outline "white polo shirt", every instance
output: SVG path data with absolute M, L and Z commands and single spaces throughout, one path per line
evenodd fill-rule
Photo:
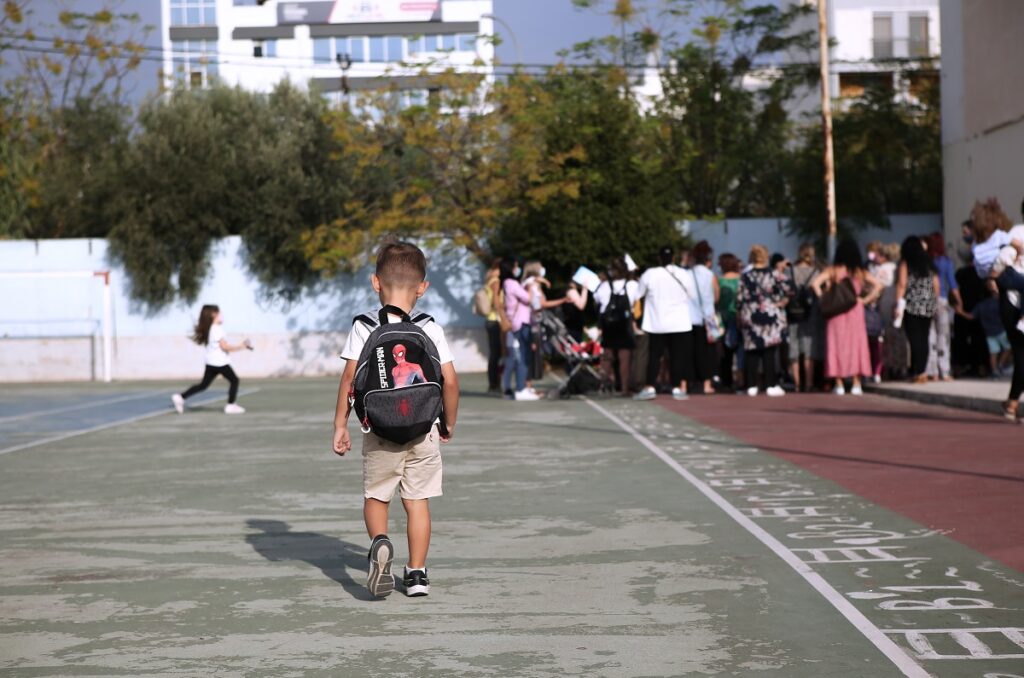
M 692 277 L 686 270 L 674 265 L 648 269 L 640 278 L 638 296 L 645 299 L 644 314 L 641 328 L 644 332 L 656 334 L 666 334 L 687 332 L 692 330 L 689 298 L 697 296 Z

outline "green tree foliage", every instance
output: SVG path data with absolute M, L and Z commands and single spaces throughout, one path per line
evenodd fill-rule
M 109 196 L 111 163 L 117 164 L 129 126 L 124 100 L 126 78 L 138 67 L 145 50 L 140 41 L 152 28 L 142 26 L 137 13 L 121 12 L 117 1 L 94 13 L 77 12 L 69 1 L 54 25 L 35 21 L 29 0 L 4 0 L 0 23 L 0 65 L 9 76 L 0 86 L 0 238 L 102 236 L 107 228 L 101 209 Z
M 833 134 L 835 153 L 837 212 L 840 216 L 840 228 L 847 232 L 869 225 L 889 227 L 889 214 L 942 211 L 942 176 L 940 111 L 937 79 L 919 78 L 915 96 L 895 96 L 891 87 L 869 87 L 862 97 L 843 101 L 834 114 Z M 791 176 L 794 210 L 793 228 L 799 233 L 814 234 L 823 232 L 825 218 L 821 162 L 823 141 L 820 124 L 805 128 L 801 145 L 794 155 Z
M 624 94 L 624 74 L 620 68 L 590 69 L 554 69 L 537 84 L 551 104 L 542 114 L 544 133 L 541 149 L 545 155 L 557 156 L 572 155 L 570 164 L 578 180 L 578 193 L 556 197 L 500 224 L 492 240 L 493 251 L 543 260 L 555 277 L 565 280 L 580 263 L 599 264 L 628 251 L 639 260 L 652 259 L 660 246 L 680 239 L 674 225 L 679 213 L 657 123 L 642 116 L 632 98 Z
M 556 152 L 546 152 L 540 119 L 553 105 L 548 92 L 529 79 L 516 77 L 486 85 L 481 77 L 449 72 L 427 78 L 432 94 L 425 102 L 403 108 L 399 106 L 395 89 L 373 93 L 359 101 L 358 116 L 343 108 L 334 118 L 336 136 L 343 145 L 345 162 L 371 175 L 366 191 L 356 196 L 339 219 L 323 224 L 306 235 L 307 252 L 315 268 L 329 273 L 360 264 L 387 237 L 419 238 L 435 246 L 463 248 L 481 260 L 488 256 L 488 238 L 496 226 L 559 196 L 575 197 L 579 185 L 570 164 L 581 152 L 571 144 Z
M 805 54 L 815 41 L 812 32 L 792 32 L 791 26 L 807 9 L 798 4 L 784 11 L 772 6 L 747 7 L 743 2 L 714 2 L 717 11 L 701 15 L 692 41 L 670 53 L 674 67 L 663 73 L 664 96 L 658 103 L 658 113 L 670 144 L 677 197 L 689 215 L 700 218 L 776 215 L 786 213 L 788 192 L 785 179 L 786 147 L 792 129 L 784 106 L 797 86 L 807 80 L 807 68 L 772 65 L 782 52 Z
M 210 247 L 216 238 L 235 234 L 243 236 L 248 266 L 270 291 L 292 296 L 298 288 L 314 279 L 302 246 L 301 233 L 309 224 L 335 219 L 351 188 L 350 173 L 345 172 L 324 117 L 326 109 L 320 97 L 300 92 L 285 81 L 268 96 L 219 85 L 202 91 L 181 89 L 148 104 L 140 113 L 138 132 L 125 159 L 111 236 L 111 252 L 130 276 L 134 298 L 157 308 L 178 298 L 194 300 L 208 271 Z

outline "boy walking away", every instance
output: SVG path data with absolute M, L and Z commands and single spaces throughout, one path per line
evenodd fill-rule
M 459 390 L 453 359 L 442 328 L 426 314 L 414 314 L 412 309 L 428 288 L 425 256 L 417 246 L 402 242 L 385 245 L 379 252 L 371 282 L 383 307 L 356 317 L 341 356 L 346 362 L 339 389 L 334 426 L 333 451 L 343 457 L 352 447 L 347 425 L 350 412 L 355 409 L 363 434 L 364 519 L 370 542 L 367 586 L 372 596 L 388 596 L 395 586 L 392 568 L 395 547 L 387 536 L 388 508 L 397 489 L 408 517 L 408 562 L 404 571 L 405 593 L 410 596 L 425 596 L 430 592 L 426 561 L 431 531 L 429 499 L 442 494 L 442 465 L 439 442 L 450 442 L 456 421 Z

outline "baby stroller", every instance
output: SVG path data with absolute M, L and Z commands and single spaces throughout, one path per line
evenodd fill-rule
M 539 325 L 540 337 L 539 345 L 545 356 L 558 358 L 564 361 L 567 378 L 559 390 L 550 392 L 560 398 L 568 398 L 574 395 L 583 395 L 610 391 L 611 387 L 607 380 L 595 366 L 600 360 L 600 346 L 595 341 L 584 344 L 577 343 L 569 332 L 561 318 L 554 311 L 546 310 L 541 312 Z

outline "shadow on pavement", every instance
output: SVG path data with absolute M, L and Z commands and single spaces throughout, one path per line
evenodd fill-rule
M 367 568 L 366 552 L 364 548 L 327 535 L 313 532 L 293 532 L 289 524 L 280 520 L 248 519 L 247 527 L 261 531 L 247 535 L 245 539 L 259 555 L 272 562 L 291 561 L 303 561 L 319 569 L 324 575 L 340 584 L 355 599 L 369 601 L 382 600 L 371 595 L 362 583 L 356 581 L 347 573 L 350 569 L 365 572 Z

